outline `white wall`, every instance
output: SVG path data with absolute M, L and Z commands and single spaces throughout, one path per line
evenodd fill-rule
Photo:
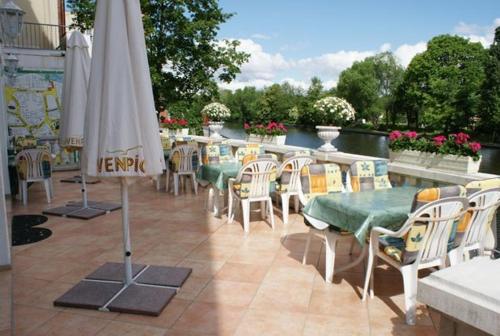
M 5 199 L 5 197 L 3 173 L 0 169 L 0 266 L 6 266 L 11 264 L 10 247 L 10 237 L 8 227 Z M 0 159 L 4 156 L 2 151 L 0 151 Z

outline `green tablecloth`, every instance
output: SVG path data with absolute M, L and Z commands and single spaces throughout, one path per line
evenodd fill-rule
M 235 178 L 237 175 L 241 167 L 241 164 L 234 162 L 229 162 L 227 163 L 217 164 L 203 165 L 199 171 L 198 178 L 209 182 L 213 185 L 220 190 L 227 190 L 228 186 L 228 182 L 229 178 Z
M 398 229 L 408 217 L 410 212 L 413 198 L 418 189 L 414 187 L 396 187 L 391 189 L 345 193 L 340 193 L 323 196 L 319 196 L 309 201 L 304 209 L 305 214 L 340 229 L 346 230 L 354 234 L 361 245 L 364 245 L 366 237 L 372 227 L 379 226 L 394 230 Z

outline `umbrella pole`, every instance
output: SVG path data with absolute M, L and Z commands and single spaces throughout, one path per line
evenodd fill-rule
M 126 287 L 132 283 L 132 275 L 131 252 L 130 234 L 129 227 L 129 210 L 128 189 L 128 185 L 126 177 L 121 177 L 121 187 L 122 209 L 122 217 L 124 252 L 125 281 Z
M 88 208 L 88 202 L 86 186 L 86 177 L 82 169 L 82 150 L 80 150 L 80 168 L 81 180 L 82 202 L 83 208 Z

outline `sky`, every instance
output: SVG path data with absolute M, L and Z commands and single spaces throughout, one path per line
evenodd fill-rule
M 500 0 L 354 0 L 348 1 L 324 0 L 219 0 L 220 5 L 225 12 L 236 13 L 229 21 L 221 25 L 218 39 L 237 39 L 241 43 L 239 49 L 251 55 L 249 62 L 242 66 L 241 73 L 231 84 L 220 83 L 221 88 L 236 89 L 246 86 L 255 86 L 259 88 L 286 81 L 306 89 L 312 76 L 319 76 L 327 89 L 333 87 L 337 84 L 339 74 L 354 62 L 383 51 L 392 51 L 403 66 L 407 66 L 414 55 L 425 50 L 427 41 L 440 34 L 453 34 L 462 36 L 488 47 L 493 40 L 495 26 L 500 26 Z

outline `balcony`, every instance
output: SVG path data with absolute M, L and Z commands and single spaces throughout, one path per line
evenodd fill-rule
M 13 43 L 5 43 L 4 47 L 9 48 L 35 49 L 42 50 L 66 50 L 66 45 L 68 28 L 65 26 L 50 24 L 44 24 L 28 22 L 24 22 L 22 32 L 18 38 Z

